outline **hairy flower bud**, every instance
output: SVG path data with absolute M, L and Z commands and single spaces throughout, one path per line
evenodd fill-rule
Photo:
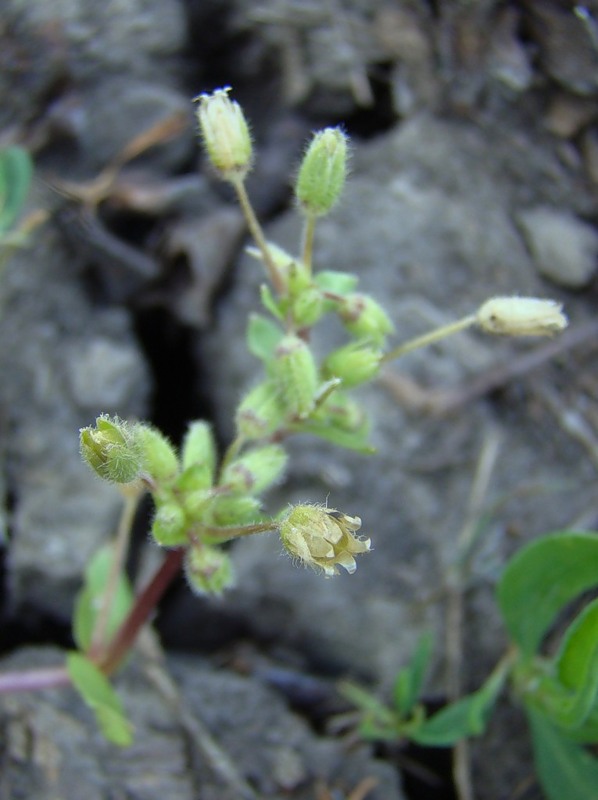
M 335 510 L 316 505 L 296 505 L 281 522 L 279 531 L 282 543 L 291 556 L 299 559 L 306 565 L 316 569 L 322 569 L 327 576 L 338 574 L 337 566 L 342 566 L 349 574 L 356 570 L 354 555 L 370 551 L 370 539 L 361 539 L 355 536 L 355 532 L 361 527 L 360 517 L 352 517 Z
M 519 336 L 549 336 L 559 332 L 567 326 L 568 322 L 567 318 L 562 312 L 562 305 L 555 301 L 535 298 L 513 297 L 496 297 L 485 302 L 478 310 L 476 316 L 476 321 L 480 328 L 486 332 L 493 334 Z
M 187 551 L 184 564 L 186 577 L 191 588 L 194 592 L 204 595 L 208 594 L 219 595 L 227 588 L 233 584 L 233 572 L 229 556 L 220 548 L 202 543 L 191 546 Z
M 338 314 L 348 331 L 354 336 L 361 339 L 369 339 L 378 345 L 382 345 L 386 337 L 395 329 L 392 322 L 380 304 L 367 295 L 358 293 L 352 293 L 345 296 L 337 308 Z
M 279 390 L 273 381 L 266 381 L 254 387 L 243 399 L 237 408 L 236 417 L 237 430 L 246 440 L 260 439 L 275 431 L 284 418 L 284 411 L 279 401 Z
M 80 448 L 82 457 L 95 472 L 102 478 L 108 481 L 121 484 L 129 483 L 138 478 L 142 468 L 142 453 L 135 432 L 135 427 L 129 425 L 116 417 L 99 416 L 96 420 L 96 427 L 85 427 L 80 430 Z
M 314 399 L 318 385 L 318 375 L 316 365 L 309 347 L 305 341 L 294 335 L 290 334 L 283 337 L 275 349 L 274 356 L 269 365 L 273 380 L 279 392 L 280 401 L 287 414 L 293 415 L 301 419 L 307 417 L 314 407 Z
M 321 216 L 329 212 L 340 196 L 345 182 L 347 170 L 347 137 L 340 128 L 327 128 L 314 135 L 301 164 L 296 182 L 295 193 L 300 205 L 310 216 Z
M 256 447 L 233 461 L 225 467 L 220 482 L 222 486 L 230 486 L 233 491 L 257 495 L 261 493 L 281 478 L 286 467 L 288 457 L 284 448 L 276 444 L 271 444 L 261 447 Z
M 342 379 L 344 387 L 352 387 L 368 381 L 375 377 L 379 370 L 382 353 L 373 347 L 359 343 L 350 343 L 330 353 L 323 365 L 323 373 L 325 377 L 336 377 Z
M 199 103 L 197 114 L 205 149 L 212 164 L 225 180 L 235 181 L 244 177 L 251 168 L 252 158 L 252 145 L 248 124 L 238 103 L 229 98 L 230 87 L 215 90 L 212 94 L 201 94 L 197 99 Z
M 135 436 L 141 451 L 143 468 L 159 484 L 170 484 L 178 474 L 179 466 L 177 454 L 173 446 L 163 434 L 154 427 L 144 423 L 135 425 Z
M 189 425 L 183 441 L 181 459 L 183 471 L 192 466 L 201 466 L 205 471 L 213 476 L 215 472 L 217 459 L 216 446 L 211 426 L 206 421 L 195 421 Z
M 157 544 L 166 547 L 172 547 L 184 545 L 188 543 L 188 523 L 186 515 L 183 509 L 175 502 L 167 502 L 160 505 L 156 512 L 151 529 L 152 535 Z

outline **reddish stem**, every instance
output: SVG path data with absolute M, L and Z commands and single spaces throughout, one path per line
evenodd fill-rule
M 173 579 L 179 572 L 185 551 L 183 547 L 168 552 L 157 571 L 143 590 L 136 598 L 132 609 L 110 643 L 103 660 L 97 665 L 106 676 L 115 671 L 132 646 L 140 630 L 146 622 Z M 0 673 L 0 694 L 21 691 L 31 691 L 67 685 L 71 683 L 70 677 L 65 667 L 56 667 L 5 673 Z
M 183 547 L 168 552 L 158 570 L 142 592 L 138 595 L 131 611 L 110 643 L 106 654 L 98 665 L 103 672 L 108 675 L 115 671 L 132 646 L 140 630 L 147 621 L 150 615 L 155 609 L 162 596 L 180 569 L 185 551 Z

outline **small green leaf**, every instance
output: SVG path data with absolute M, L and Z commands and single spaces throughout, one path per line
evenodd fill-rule
M 300 423 L 289 425 L 289 430 L 298 433 L 308 433 L 330 442 L 338 446 L 357 451 L 366 454 L 373 454 L 376 450 L 368 441 L 370 427 L 367 420 L 360 429 L 354 431 L 350 431 L 331 425 L 329 421 L 309 419 Z
M 322 291 L 341 296 L 348 294 L 354 291 L 358 284 L 358 278 L 352 274 L 334 270 L 318 272 L 314 277 L 314 282 Z
M 548 800 L 593 800 L 598 797 L 598 761 L 585 749 L 567 738 L 542 715 L 528 708 L 527 712 L 531 730 L 536 770 L 541 784 Z
M 67 670 L 74 686 L 85 702 L 94 712 L 99 727 L 106 739 L 119 746 L 127 746 L 131 744 L 133 739 L 133 731 L 131 723 L 125 717 L 119 697 L 106 677 L 89 659 L 77 652 L 69 652 L 66 661 Z
M 589 733 L 586 723 L 596 705 L 598 694 L 598 598 L 583 609 L 570 625 L 563 639 L 560 650 L 555 659 L 556 679 L 550 676 L 543 677 L 529 682 L 530 686 L 526 698 L 527 703 L 549 717 L 554 724 L 567 729 L 567 734 L 578 731 L 583 727 L 585 737 Z
M 395 680 L 393 690 L 393 699 L 395 705 L 402 717 L 407 717 L 412 710 L 420 696 L 423 684 L 432 652 L 433 639 L 429 632 L 420 637 L 414 653 L 408 665 L 399 671 Z
M 113 552 L 112 546 L 108 545 L 94 554 L 86 569 L 84 586 L 76 599 L 73 622 L 73 636 L 78 647 L 83 651 L 87 651 L 91 643 L 99 609 L 102 603 L 112 562 Z M 133 603 L 133 593 L 125 576 L 121 575 L 112 599 L 110 615 L 106 632 L 109 637 L 114 634 L 124 620 Z
M 250 314 L 247 336 L 247 345 L 251 353 L 267 364 L 272 358 L 275 350 L 284 335 L 283 331 L 273 322 L 261 315 L 257 314 Z
M 266 284 L 262 284 L 260 288 L 260 295 L 263 306 L 276 318 L 282 321 L 284 320 L 284 310 L 282 304 L 276 301 L 270 287 Z
M 509 634 L 525 656 L 532 656 L 558 612 L 581 592 L 598 585 L 598 536 L 591 533 L 566 531 L 549 535 L 533 542 L 518 552 L 510 561 L 502 574 L 497 590 L 498 602 Z
M 11 146 L 0 150 L 0 234 L 6 231 L 11 227 L 22 210 L 25 203 L 30 186 L 33 172 L 33 162 L 28 152 L 19 146 Z
M 430 746 L 449 746 L 461 739 L 482 734 L 486 727 L 490 713 L 506 679 L 509 669 L 507 663 L 501 663 L 493 672 L 484 684 L 475 692 L 442 709 L 410 732 L 409 737 L 419 744 Z

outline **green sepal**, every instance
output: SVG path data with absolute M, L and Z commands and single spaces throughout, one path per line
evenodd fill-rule
M 282 478 L 288 461 L 288 455 L 282 446 L 275 444 L 270 444 L 259 447 L 255 447 L 233 461 L 224 468 L 220 482 L 222 486 L 230 487 L 231 491 L 252 495 L 259 495 Z
M 83 587 L 75 600 L 73 620 L 73 636 L 78 648 L 85 653 L 91 644 L 99 610 L 101 608 L 108 581 L 113 559 L 113 545 L 108 545 L 103 547 L 95 553 L 86 567 Z M 108 638 L 115 634 L 129 612 L 133 604 L 134 596 L 128 580 L 125 575 L 121 574 L 111 599 L 111 607 L 106 632 Z
M 236 496 L 222 495 L 214 498 L 203 522 L 222 527 L 244 525 L 260 521 L 262 519 L 261 504 L 258 498 L 247 496 Z M 210 535 L 202 535 L 202 540 L 210 543 Z M 221 542 L 223 537 L 216 537 L 213 542 Z
M 152 524 L 151 532 L 154 539 L 157 544 L 164 547 L 176 547 L 188 544 L 189 530 L 190 524 L 184 509 L 176 502 L 169 502 L 158 505 Z
M 274 381 L 268 380 L 257 385 L 243 398 L 236 411 L 235 419 L 238 432 L 247 441 L 264 438 L 280 428 L 285 418 L 285 414 L 279 399 L 279 391 Z
M 24 207 L 31 184 L 33 172 L 33 163 L 30 155 L 26 150 L 18 146 L 10 146 L 0 150 L 0 235 L 9 230 L 15 222 Z
M 545 634 L 559 612 L 579 594 L 598 585 L 598 535 L 584 532 L 564 531 L 542 537 L 523 548 L 509 561 L 498 583 L 497 596 L 500 609 L 509 634 L 524 656 L 531 657 L 539 646 Z M 529 613 L 521 613 L 524 609 L 534 610 Z
M 230 558 L 221 548 L 202 543 L 189 548 L 185 554 L 184 569 L 189 586 L 196 594 L 205 595 L 220 595 L 234 583 L 234 575 Z
M 355 290 L 358 284 L 358 277 L 353 274 L 340 271 L 326 270 L 317 273 L 314 277 L 314 283 L 324 292 L 342 297 L 351 293 Z
M 212 482 L 217 462 L 217 448 L 212 429 L 208 423 L 200 420 L 190 424 L 184 438 L 181 450 L 181 465 L 183 472 L 191 467 L 200 466 L 205 469 L 212 476 L 208 482 Z
M 580 745 L 572 741 L 543 715 L 527 707 L 527 714 L 532 736 L 535 766 L 538 777 L 546 796 L 547 800 L 589 800 L 598 796 L 598 760 Z
M 113 687 L 105 676 L 88 658 L 77 652 L 68 652 L 66 658 L 66 667 L 74 687 L 88 706 L 94 712 L 98 726 L 107 740 L 118 746 L 129 746 L 133 740 L 133 727 L 124 714 L 121 702 Z
M 179 472 L 179 464 L 176 450 L 166 437 L 157 429 L 147 423 L 139 423 L 135 428 L 135 438 L 141 448 L 143 467 L 155 481 L 163 486 L 168 486 L 173 482 Z
M 272 359 L 276 348 L 284 335 L 283 331 L 274 322 L 259 314 L 251 314 L 249 320 L 247 335 L 247 343 L 249 351 L 267 365 Z

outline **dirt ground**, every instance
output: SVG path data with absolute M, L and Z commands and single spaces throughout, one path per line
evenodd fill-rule
M 49 220 L 8 263 L 0 287 L 0 438 L 1 542 L 0 651 L 5 669 L 58 664 L 69 645 L 71 605 L 90 555 L 111 536 L 120 508 L 119 494 L 90 475 L 78 454 L 78 430 L 102 412 L 151 420 L 177 442 L 191 419 L 213 420 L 222 445 L 231 437 L 234 405 L 259 376 L 259 363 L 247 353 L 244 337 L 248 314 L 259 309 L 260 267 L 244 253 L 247 237 L 241 214 L 199 155 L 191 97 L 229 84 L 250 119 L 258 158 L 247 187 L 270 238 L 293 252 L 300 230 L 289 186 L 307 136 L 318 128 L 341 123 L 352 140 L 351 173 L 342 202 L 316 229 L 315 267 L 351 271 L 394 319 L 397 342 L 467 314 L 492 294 L 529 294 L 561 301 L 571 323 L 564 336 L 545 342 L 510 342 L 468 332 L 392 365 L 359 396 L 372 421 L 373 457 L 341 450 L 307 437 L 290 442 L 290 474 L 267 500 L 272 513 L 295 501 L 324 502 L 360 518 L 374 548 L 353 574 L 327 580 L 292 565 L 273 536 L 238 542 L 232 550 L 237 586 L 219 601 L 193 597 L 182 579 L 166 597 L 156 618 L 159 639 L 148 633 L 116 684 L 137 730 L 134 747 L 120 752 L 101 739 L 84 704 L 68 689 L 0 697 L 0 800 L 48 798 L 392 800 L 457 797 L 450 776 L 450 754 L 395 747 L 376 750 L 335 733 L 331 721 L 346 708 L 335 689 L 339 677 L 351 677 L 385 695 L 424 630 L 432 630 L 437 644 L 425 700 L 442 704 L 455 678 L 463 692 L 479 685 L 508 644 L 494 603 L 494 587 L 503 564 L 522 544 L 548 531 L 571 527 L 594 530 L 598 523 L 598 320 L 598 4 L 545 0 L 446 2 L 418 0 L 332 0 L 322 2 L 215 0 L 5 0 L 0 27 L 0 144 L 21 143 L 36 157 L 36 180 L 28 208 L 48 210 Z M 523 716 L 505 697 L 486 736 L 472 743 L 469 762 L 475 800 L 539 800 Z M 131 575 L 141 581 L 158 558 L 147 538 L 148 508 L 138 521 Z M 483 517 L 482 536 L 464 580 L 453 581 L 462 531 Z M 338 341 L 340 331 L 328 326 L 315 341 L 322 353 Z M 485 468 L 490 468 L 481 498 L 476 488 Z M 102 190 L 95 179 L 117 168 Z

